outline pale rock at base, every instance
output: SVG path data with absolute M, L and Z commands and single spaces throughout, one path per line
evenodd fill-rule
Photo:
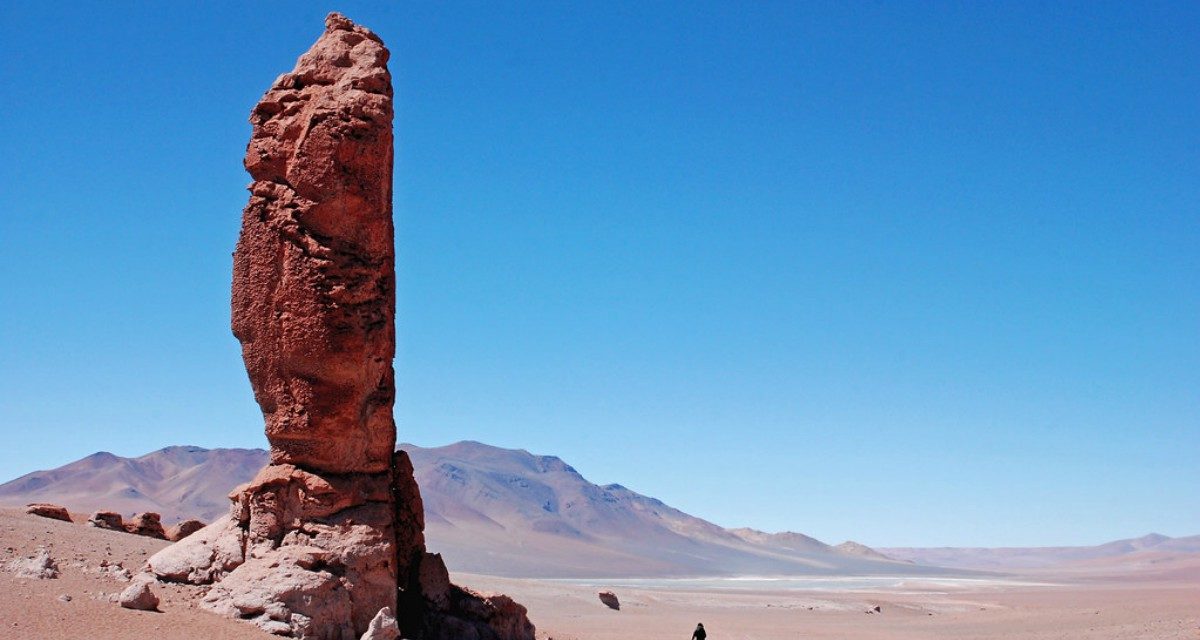
M 121 592 L 118 598 L 118 602 L 122 608 L 150 611 L 156 610 L 160 601 L 151 589 L 152 580 L 138 578 Z
M 390 607 L 385 607 L 379 611 L 371 621 L 366 632 L 361 636 L 360 640 L 395 640 L 400 637 L 397 621 Z

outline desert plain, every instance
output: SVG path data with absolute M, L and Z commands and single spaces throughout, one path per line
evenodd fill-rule
M 453 575 L 456 582 L 483 591 L 502 591 L 527 606 L 539 639 L 580 640 L 687 638 L 697 622 L 703 622 L 712 639 L 983 639 L 1129 639 L 1162 640 L 1200 638 L 1200 559 L 1191 555 L 1143 554 L 1134 562 L 1127 558 L 968 579 L 922 577 L 873 586 L 867 581 L 855 588 L 831 588 L 822 580 L 812 589 L 770 588 L 770 581 L 749 580 L 699 581 L 657 581 L 521 579 L 462 573 Z M 156 612 L 124 609 L 113 600 L 130 583 L 119 568 L 136 574 L 144 560 L 169 542 L 86 526 L 84 514 L 74 514 L 72 524 L 26 514 L 23 509 L 0 508 L 0 564 L 31 557 L 41 546 L 49 550 L 60 574 L 52 579 L 21 578 L 11 571 L 0 571 L 0 637 L 26 639 L 90 638 L 101 639 L 139 638 L 232 640 L 274 637 L 250 625 L 197 609 L 202 588 L 158 583 L 153 587 L 161 602 Z M 620 610 L 608 609 L 596 596 L 601 589 L 611 589 L 620 598 Z

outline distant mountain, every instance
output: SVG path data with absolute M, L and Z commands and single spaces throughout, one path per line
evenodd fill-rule
M 1142 537 L 1115 541 L 1095 546 L 1081 547 L 972 548 L 966 547 L 908 548 L 882 548 L 878 551 L 893 558 L 924 564 L 975 570 L 1005 570 L 1036 569 L 1073 563 L 1082 563 L 1104 559 L 1118 559 L 1122 557 L 1153 553 L 1167 553 L 1200 554 L 1200 535 L 1172 538 L 1159 534 L 1152 533 Z
M 80 512 L 108 510 L 130 515 L 135 512 L 154 511 L 161 513 L 168 524 L 189 517 L 196 517 L 208 522 L 229 510 L 228 494 L 235 485 L 248 481 L 268 460 L 267 452 L 260 449 L 207 449 L 189 446 L 173 446 L 136 458 L 125 458 L 106 452 L 99 452 L 54 470 L 33 472 L 0 486 L 0 504 L 23 504 L 31 502 L 47 502 L 63 505 Z
M 451 567 L 466 571 L 487 571 L 506 575 L 552 577 L 591 576 L 752 575 L 845 574 L 912 572 L 913 566 L 883 558 L 865 558 L 857 554 L 847 554 L 799 533 L 769 534 L 748 529 L 728 530 L 619 485 L 595 486 L 558 457 L 533 455 L 525 451 L 500 449 L 474 442 L 462 442 L 445 447 L 429 449 L 401 445 L 412 457 L 425 502 L 428 540 L 432 549 L 444 552 Z
M 425 504 L 428 542 L 432 550 L 444 553 L 452 570 L 524 577 L 593 577 L 922 573 L 936 570 L 893 561 L 881 555 L 831 546 L 799 533 L 770 534 L 750 529 L 727 530 L 621 486 L 591 484 L 562 459 L 462 441 L 449 446 L 428 449 L 405 444 L 399 446 L 411 455 Z M 96 454 L 54 470 L 35 472 L 0 486 L 0 505 L 41 501 L 61 504 L 80 512 L 105 509 L 129 513 L 147 510 L 159 511 L 168 523 L 188 516 L 210 520 L 227 511 L 229 490 L 246 481 L 268 460 L 264 450 L 171 447 L 136 458 L 124 458 L 107 453 Z
M 896 560 L 862 544 L 852 541 L 846 541 L 833 548 L 842 553 L 848 555 L 853 555 L 861 557 L 885 560 Z

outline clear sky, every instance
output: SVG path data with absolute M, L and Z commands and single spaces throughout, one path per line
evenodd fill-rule
M 168 445 L 265 446 L 262 426 L 228 322 L 231 260 L 248 178 L 241 166 L 252 104 L 320 33 L 325 12 L 335 8 L 378 32 L 390 46 L 397 95 L 398 419 L 401 440 L 431 447 L 465 439 L 561 456 L 596 483 L 617 482 L 722 525 L 800 531 L 834 543 L 848 538 L 875 545 L 1089 544 L 1156 531 L 1178 537 L 1200 530 L 1200 3 L 941 3 L 477 3 L 10 3 L 0 4 L 0 191 L 0 361 L 0 481 L 102 450 L 134 456 Z

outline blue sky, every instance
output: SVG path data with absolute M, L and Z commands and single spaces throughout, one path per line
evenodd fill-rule
M 335 8 L 378 32 L 390 46 L 397 94 L 398 420 L 401 439 L 430 447 L 468 438 L 563 457 L 596 483 L 618 482 L 723 525 L 801 531 L 833 543 L 848 538 L 875 545 L 998 545 L 1087 544 L 1154 531 L 1172 535 L 1200 534 L 1200 22 L 1197 3 L 710 3 L 311 4 L 261 3 L 7 4 L 0 8 L 2 255 L 0 479 L 59 465 L 101 449 L 135 456 L 166 445 L 265 446 L 261 423 L 229 325 L 229 269 L 248 177 L 241 167 L 251 106 L 321 32 L 324 13 Z

